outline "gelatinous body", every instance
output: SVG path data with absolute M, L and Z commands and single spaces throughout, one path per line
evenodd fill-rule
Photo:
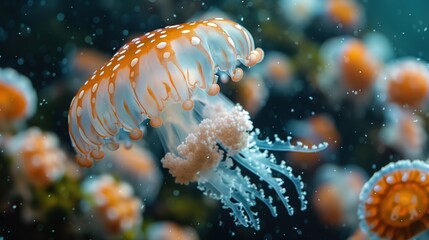
M 289 213 L 293 214 L 293 208 L 289 205 L 282 178 L 290 179 L 297 190 L 302 210 L 306 207 L 305 195 L 300 177 L 295 177 L 283 161 L 278 163 L 274 156 L 260 149 L 283 151 L 315 152 L 327 148 L 327 143 L 311 147 L 302 145 L 294 146 L 277 138 L 272 142 L 257 139 L 259 132 L 255 130 L 247 112 L 240 106 L 235 106 L 220 93 L 216 74 L 227 73 L 233 81 L 239 81 L 243 76 L 243 71 L 235 66 L 238 61 L 249 67 L 259 63 L 263 57 L 263 50 L 254 48 L 253 39 L 246 29 L 231 21 L 217 19 L 172 26 L 157 30 L 135 39 L 125 46 L 82 87 L 72 102 L 69 114 L 69 131 L 73 144 L 78 153 L 78 162 L 84 166 L 90 166 L 93 159 L 100 159 L 104 157 L 103 146 L 116 150 L 122 140 L 128 145 L 129 141 L 141 138 L 143 134 L 141 128 L 145 119 L 150 119 L 150 125 L 156 128 L 163 144 L 166 154 L 162 161 L 163 166 L 176 178 L 176 182 L 184 184 L 196 182 L 199 189 L 209 196 L 222 202 L 225 208 L 230 208 L 237 224 L 259 228 L 259 220 L 252 208 L 258 199 L 267 206 L 273 215 L 277 216 L 276 209 L 272 204 L 274 197 L 278 197 Z M 247 176 L 241 174 L 241 166 L 265 182 L 275 195 L 267 194 Z M 272 174 L 274 170 L 281 178 Z
M 400 106 L 414 108 L 422 107 L 428 99 L 429 87 L 429 69 L 426 63 L 410 58 L 405 58 L 407 59 L 398 60 L 387 65 L 380 77 L 379 85 L 380 94 L 382 99 Z
M 357 95 L 362 99 L 367 99 L 371 92 L 379 71 L 380 65 L 379 61 L 370 53 L 365 45 L 359 39 L 339 37 L 338 38 L 330 39 L 321 46 L 320 54 L 324 62 L 322 69 L 318 77 L 318 83 L 322 91 L 327 95 L 335 102 L 342 99 L 347 95 L 352 96 Z
M 322 6 L 322 1 L 314 0 L 279 0 L 279 6 L 281 10 L 282 15 L 286 20 L 289 23 L 294 27 L 301 30 L 307 26 L 314 18 L 320 11 Z
M 20 74 L 13 69 L 9 68 L 1 69 L 0 70 L 0 123 L 17 121 L 21 120 L 26 119 L 34 115 L 36 109 L 37 99 L 35 91 L 31 84 L 31 81 L 26 77 Z
M 101 167 L 100 171 L 107 171 L 116 175 L 120 176 L 120 178 L 132 184 L 137 195 L 147 203 L 153 201 L 157 196 L 162 183 L 162 174 L 158 161 L 149 150 L 144 148 L 137 144 L 136 144 L 129 148 L 122 145 L 115 151 L 111 152 L 107 152 L 103 164 L 97 164 L 97 167 L 106 166 L 105 168 Z
M 361 26 L 364 19 L 362 7 L 354 0 L 326 0 L 326 16 L 333 22 L 341 26 L 346 28 L 353 29 Z
M 267 87 L 262 77 L 258 74 L 254 73 L 255 74 L 246 74 L 243 81 L 238 84 L 237 89 L 237 100 L 243 107 L 245 109 L 249 112 L 251 116 L 257 115 L 261 109 L 265 106 L 267 99 L 269 95 Z
M 360 191 L 367 179 L 367 175 L 360 167 L 352 165 L 341 167 L 331 164 L 325 164 L 318 169 L 315 175 L 315 187 L 314 194 L 312 198 L 312 205 L 320 220 L 324 225 L 337 227 L 344 226 L 353 228 L 357 226 L 358 221 L 356 213 Z
M 429 228 L 429 194 L 428 190 L 429 182 L 429 165 L 419 160 L 412 161 L 406 160 L 391 163 L 384 167 L 373 175 L 369 181 L 365 184 L 360 195 L 360 203 L 358 213 L 361 222 L 361 226 L 364 231 L 370 234 L 372 238 L 381 239 L 399 239 L 397 240 L 409 239 Z
M 422 157 L 427 140 L 427 134 L 425 130 L 425 123 L 423 119 L 415 113 L 406 109 L 394 105 L 389 107 L 385 112 L 386 122 L 384 127 L 380 130 L 380 140 L 386 145 L 393 148 L 400 153 L 406 158 L 417 158 Z
M 238 60 L 247 66 L 252 66 L 263 59 L 263 50 L 255 49 L 253 40 L 249 32 L 238 24 L 228 20 L 220 19 L 209 20 L 171 26 L 153 31 L 133 40 L 121 48 L 110 61 L 98 70 L 94 74 L 77 93 L 71 104 L 69 114 L 69 131 L 73 145 L 78 154 L 77 159 L 80 164 L 86 166 L 92 165 L 92 159 L 101 159 L 104 155 L 103 151 L 104 145 L 115 150 L 121 140 L 137 139 L 142 136 L 142 124 L 144 120 L 150 119 L 150 124 L 154 127 L 159 127 L 163 122 L 159 114 L 170 104 L 180 103 L 185 111 L 193 108 L 193 92 L 197 89 L 202 89 L 212 96 L 220 92 L 216 74 L 219 70 L 226 72 L 235 82 L 242 78 L 242 70 L 236 66 Z

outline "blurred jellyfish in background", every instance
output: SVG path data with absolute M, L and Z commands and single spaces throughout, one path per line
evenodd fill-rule
M 331 162 L 336 160 L 336 155 L 335 153 L 341 142 L 340 136 L 333 119 L 328 114 L 319 114 L 310 117 L 304 120 L 295 120 L 289 121 L 284 128 L 297 140 L 307 145 L 311 145 L 326 141 L 329 145 L 327 149 L 323 151 L 313 153 L 291 152 L 286 153 L 286 157 L 292 166 L 307 170 L 312 169 L 326 161 Z
M 306 208 L 305 195 L 300 177 L 293 176 L 291 168 L 283 162 L 278 163 L 274 156 L 260 150 L 315 152 L 326 148 L 326 144 L 310 146 L 295 146 L 276 137 L 274 142 L 258 139 L 259 132 L 255 130 L 247 112 L 243 110 L 241 106 L 233 104 L 219 93 L 220 87 L 217 83 L 217 72 L 226 72 L 233 81 L 240 81 L 243 76 L 243 70 L 237 67 L 238 61 L 249 67 L 256 65 L 263 59 L 263 50 L 254 47 L 253 39 L 249 32 L 237 23 L 220 18 L 208 20 L 175 25 L 153 31 L 133 40 L 121 48 L 117 54 L 91 77 L 78 92 L 72 101 L 69 113 L 69 132 L 74 147 L 77 152 L 77 160 L 80 165 L 90 167 L 93 163 L 93 159 L 103 159 L 104 149 L 117 150 L 121 141 L 130 146 L 130 141 L 142 138 L 146 119 L 157 130 L 167 153 L 161 162 L 175 178 L 178 183 L 187 184 L 193 182 L 197 183 L 199 189 L 212 198 L 219 200 L 232 211 L 236 224 L 259 229 L 259 221 L 257 213 L 252 210 L 258 199 L 267 206 L 273 216 L 277 216 L 272 195 L 268 195 L 247 176 L 241 174 L 240 166 L 257 176 L 270 187 L 291 215 L 294 210 L 289 204 L 283 185 L 283 180 L 272 175 L 273 170 L 287 179 L 291 180 L 298 194 L 302 211 Z
M 309 25 L 314 18 L 321 13 L 321 10 L 323 5 L 323 1 L 317 0 L 280 0 L 279 3 L 281 14 L 285 19 L 287 23 L 296 30 L 302 30 Z
M 243 81 L 236 85 L 237 91 L 237 100 L 249 114 L 253 117 L 257 115 L 261 109 L 265 106 L 267 99 L 269 96 L 269 91 L 264 80 L 261 75 L 252 71 L 252 73 L 247 73 L 244 77 Z
M 137 196 L 144 201 L 145 204 L 153 201 L 158 195 L 162 181 L 162 174 L 156 159 L 150 151 L 136 144 L 134 144 L 132 148 L 128 148 L 122 145 L 115 151 L 107 152 L 104 161 L 97 164 L 89 173 L 100 172 L 108 172 L 131 184 L 133 186 Z
M 364 186 L 360 194 L 359 201 L 358 215 L 360 220 L 360 225 L 363 230 L 370 235 L 371 239 L 396 239 L 401 240 L 410 239 L 418 235 L 429 228 L 429 194 L 428 190 L 429 182 L 429 165 L 425 162 L 418 160 L 403 160 L 390 163 L 374 174 L 368 182 Z
M 337 228 L 346 226 L 352 229 L 358 228 L 358 219 L 356 213 L 358 205 L 360 190 L 368 178 L 366 172 L 360 167 L 353 165 L 349 165 L 344 167 L 340 167 L 332 164 L 325 164 L 317 170 L 314 180 L 315 188 L 312 199 L 312 205 L 320 220 L 324 225 Z
M 85 196 L 83 204 L 88 216 L 95 219 L 88 221 L 87 225 L 93 224 L 96 225 L 90 229 L 97 230 L 97 233 L 104 238 L 109 238 L 116 236 L 127 239 L 134 239 L 138 237 L 138 231 L 142 222 L 142 214 L 143 204 L 140 199 L 134 196 L 133 188 L 127 183 L 122 181 L 116 180 L 110 175 L 105 174 L 97 177 L 92 176 L 86 179 L 82 184 L 82 190 Z
M 330 99 L 332 103 L 337 104 L 342 100 L 346 98 L 352 99 L 364 108 L 366 107 L 373 94 L 373 86 L 377 79 L 381 64 L 379 60 L 375 58 L 366 46 L 361 40 L 350 37 L 337 37 L 327 41 L 320 47 L 320 55 L 322 59 L 322 65 L 317 79 L 320 90 Z
M 30 80 L 13 69 L 9 68 L 0 68 L 0 140 L 0 145 L 2 141 L 1 133 L 7 132 L 14 128 L 20 128 L 24 120 L 26 120 L 32 117 L 36 111 L 37 103 L 37 97 L 36 92 L 33 87 Z
M 255 67 L 252 71 L 261 73 L 264 79 L 272 92 L 283 95 L 290 95 L 295 93 L 301 90 L 300 82 L 295 80 L 294 71 L 294 67 L 291 61 L 286 54 L 276 51 L 270 51 L 265 54 L 263 62 Z
M 12 175 L 15 187 L 14 189 L 19 196 L 23 198 L 23 208 L 24 206 L 23 216 L 25 220 L 42 219 L 46 212 L 55 207 L 56 201 L 62 201 L 63 193 L 68 194 L 61 190 L 52 192 L 49 188 L 56 184 L 66 176 L 70 179 L 77 179 L 79 176 L 73 163 L 69 161 L 64 151 L 60 148 L 58 137 L 52 133 L 46 132 L 42 132 L 38 127 L 32 127 L 20 133 L 7 141 L 6 152 L 13 159 L 12 170 Z M 51 198 L 51 202 L 42 202 L 43 198 Z M 69 204 L 64 201 L 66 207 Z
M 391 147 L 400 153 L 405 158 L 421 158 L 424 152 L 427 140 L 427 133 L 426 133 L 423 119 L 415 113 L 394 105 L 389 105 L 389 107 L 384 111 L 386 120 L 385 126 L 380 131 L 380 141 L 387 146 Z
M 157 222 L 149 225 L 147 229 L 147 240 L 198 240 L 199 238 L 197 232 L 193 228 L 189 227 L 183 227 L 175 223 L 171 222 Z
M 365 17 L 363 9 L 360 3 L 354 0 L 325 0 L 324 3 L 324 12 L 322 13 L 323 17 L 327 23 L 331 25 L 333 29 L 335 28 L 341 32 L 351 32 L 365 25 Z
M 17 174 L 17 178 L 25 178 L 28 184 L 38 187 L 46 187 L 52 184 L 63 176 L 65 172 L 67 159 L 64 151 L 59 148 L 59 139 L 52 133 L 43 133 L 37 126 L 26 130 L 15 136 L 8 144 L 7 151 L 14 156 L 16 167 L 15 166 L 16 171 L 23 171 Z
M 388 64 L 380 75 L 377 85 L 378 92 L 380 101 L 386 103 L 391 103 L 405 108 L 421 110 L 426 106 L 429 94 L 429 69 L 426 62 L 412 58 L 405 58 L 396 60 Z
M 70 80 L 67 81 L 67 84 L 72 91 L 77 91 L 83 83 L 83 79 L 88 79 L 92 75 L 94 71 L 101 67 L 103 64 L 109 60 L 109 56 L 103 53 L 91 48 L 75 48 L 70 51 L 68 58 L 69 64 Z

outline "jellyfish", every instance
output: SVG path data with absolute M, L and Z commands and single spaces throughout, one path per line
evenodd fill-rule
M 329 226 L 339 227 L 342 226 L 347 226 L 353 228 L 357 226 L 358 221 L 356 213 L 360 191 L 367 178 L 365 171 L 358 166 L 350 165 L 341 168 L 338 166 L 331 164 L 326 164 L 317 170 L 315 177 L 315 190 L 312 198 L 312 202 L 314 209 L 318 216 L 321 222 Z
M 221 87 L 217 84 L 218 74 L 223 71 L 234 81 L 239 81 L 243 76 L 243 70 L 237 66 L 238 61 L 248 67 L 254 66 L 263 59 L 263 50 L 254 47 L 253 38 L 247 30 L 237 23 L 220 18 L 171 26 L 150 32 L 139 38 L 134 39 L 119 50 L 113 58 L 96 72 L 78 92 L 72 101 L 69 113 L 69 131 L 72 143 L 77 153 L 77 161 L 83 166 L 91 166 L 94 159 L 98 160 L 104 157 L 104 148 L 116 150 L 121 142 L 130 147 L 131 141 L 142 138 L 147 119 L 150 126 L 156 128 L 166 153 L 161 162 L 175 178 L 176 182 L 184 184 L 196 183 L 199 189 L 209 196 L 222 202 L 224 207 L 231 210 L 237 224 L 259 229 L 259 220 L 256 213 L 251 209 L 258 199 L 268 206 L 273 216 L 277 215 L 272 196 L 268 195 L 247 176 L 242 174 L 240 166 L 257 176 L 270 187 L 285 207 L 289 214 L 293 214 L 293 208 L 289 205 L 283 184 L 285 178 L 293 181 L 303 211 L 306 207 L 305 195 L 300 177 L 293 176 L 291 168 L 286 166 L 284 162 L 278 163 L 274 156 L 259 149 L 286 151 L 316 152 L 326 148 L 326 144 L 322 143 L 316 146 L 292 145 L 289 140 L 283 141 L 276 137 L 274 141 L 258 139 L 259 131 L 254 129 L 247 112 L 239 105 L 235 105 L 219 93 Z
M 427 139 L 427 134 L 425 130 L 424 121 L 420 116 L 408 109 L 404 109 L 395 105 L 391 105 L 384 110 L 386 121 L 385 126 L 380 130 L 379 137 L 380 141 L 386 145 L 393 148 L 400 153 L 406 158 L 417 158 L 422 157 L 425 147 Z
M 13 69 L 9 68 L 0 69 L 0 93 L 1 91 L 0 99 L 0 129 L 5 130 L 9 127 L 18 124 L 27 119 L 33 116 L 36 110 L 37 98 L 36 93 L 32 85 L 30 80 Z
M 402 240 L 409 239 L 415 236 L 429 228 L 429 194 L 427 190 L 429 182 L 429 165 L 423 161 L 417 160 L 412 161 L 408 160 L 403 160 L 390 163 L 374 174 L 364 186 L 360 194 L 359 199 L 358 215 L 360 220 L 360 225 L 363 230 L 370 235 L 371 239 L 395 239 Z
M 29 222 L 35 219 L 41 220 L 45 217 L 47 212 L 52 209 L 52 205 L 47 204 L 40 199 L 49 196 L 52 201 L 57 197 L 56 193 L 52 192 L 51 188 L 59 183 L 69 172 L 68 170 L 72 168 L 64 151 L 60 148 L 59 139 L 54 133 L 44 132 L 36 127 L 32 127 L 19 133 L 12 137 L 7 139 L 5 146 L 6 154 L 10 156 L 12 160 L 12 169 L 11 173 L 14 185 L 13 191 L 22 198 L 23 207 L 22 216 L 24 220 Z M 70 180 L 75 176 L 71 175 Z M 71 200 L 74 196 L 69 196 Z
M 322 6 L 322 1 L 314 0 L 281 0 L 279 3 L 279 8 L 281 9 L 282 15 L 289 24 L 298 30 L 302 30 L 310 24 L 313 19 L 321 12 Z
M 136 231 L 142 222 L 141 209 L 143 209 L 143 205 L 141 201 L 133 195 L 133 189 L 129 183 L 117 181 L 110 175 L 105 174 L 100 176 L 88 178 L 82 184 L 82 190 L 85 195 L 86 204 L 96 215 L 102 224 L 103 228 L 110 234 L 114 235 L 123 234 L 129 231 Z
M 354 38 L 346 37 L 338 37 L 329 40 L 322 45 L 320 49 L 320 53 L 323 63 L 322 69 L 317 78 L 318 84 L 322 92 L 326 94 L 334 104 L 347 97 L 352 99 L 362 104 L 368 101 L 372 95 L 374 83 L 376 82 L 381 65 L 379 60 L 373 55 L 362 41 Z
M 161 170 L 156 161 L 156 159 L 150 150 L 141 146 L 136 144 L 132 148 L 128 148 L 122 145 L 115 151 L 109 152 L 106 153 L 104 164 L 99 163 L 96 170 L 91 172 L 100 172 L 107 171 L 117 176 L 133 185 L 136 195 L 140 197 L 146 203 L 152 202 L 158 195 L 162 182 L 162 175 Z
M 359 3 L 354 0 L 326 0 L 324 8 L 324 17 L 330 22 L 346 30 L 351 30 L 356 29 L 360 27 L 364 24 L 365 19 L 364 12 L 362 7 Z
M 32 127 L 16 135 L 8 141 L 6 151 L 15 159 L 16 171 L 20 171 L 17 175 L 17 179 L 21 179 L 23 178 L 31 185 L 38 187 L 47 187 L 59 180 L 65 173 L 67 165 L 67 157 L 64 151 L 59 146 L 59 139 L 55 134 L 48 132 L 42 132 L 38 127 Z
M 291 61 L 287 55 L 282 52 L 274 51 L 268 51 L 264 56 L 264 61 L 251 70 L 251 72 L 259 72 L 263 77 L 272 92 L 282 95 L 288 95 L 296 93 L 302 89 L 300 82 L 295 80 L 295 72 L 294 67 Z
M 405 59 L 400 59 L 388 64 L 380 75 L 377 87 L 382 102 L 392 103 L 405 108 L 418 109 L 422 109 L 426 104 L 429 94 L 429 69 L 426 62 L 412 58 L 403 58 Z
M 265 105 L 269 94 L 268 89 L 263 79 L 260 74 L 255 73 L 251 73 L 244 76 L 244 81 L 240 82 L 237 86 L 237 101 L 242 105 L 244 109 L 249 112 L 251 116 L 256 116 L 259 112 Z

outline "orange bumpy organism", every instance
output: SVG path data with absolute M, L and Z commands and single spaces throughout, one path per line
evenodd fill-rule
M 77 159 L 79 164 L 85 166 L 92 166 L 92 159 L 100 159 L 104 157 L 103 148 L 117 149 L 120 141 L 136 140 L 142 137 L 143 120 L 150 119 L 151 127 L 160 127 L 163 123 L 160 114 L 170 104 L 182 104 L 183 110 L 190 110 L 194 107 L 193 96 L 194 92 L 197 88 L 205 90 L 209 95 L 216 95 L 220 88 L 217 82 L 217 71 L 224 71 L 235 81 L 239 81 L 243 75 L 242 69 L 236 67 L 237 61 L 241 61 L 245 66 L 253 66 L 262 60 L 263 52 L 260 48 L 255 49 L 253 39 L 249 32 L 237 23 L 220 18 L 171 26 L 153 31 L 134 39 L 125 45 L 81 87 L 72 101 L 69 113 L 69 132 L 74 147 L 78 154 Z
M 429 165 L 424 162 L 418 160 L 414 161 L 403 160 L 398 162 L 390 164 L 384 167 L 371 178 L 364 186 L 360 196 L 360 204 L 358 214 L 361 220 L 361 227 L 370 234 L 379 238 L 386 239 L 409 239 L 425 230 L 429 228 Z

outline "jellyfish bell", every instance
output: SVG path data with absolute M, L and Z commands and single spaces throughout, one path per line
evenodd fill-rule
M 13 156 L 15 160 L 16 169 L 18 172 L 16 178 L 17 180 L 23 178 L 27 181 L 27 183 L 36 187 L 47 187 L 59 180 L 65 174 L 66 168 L 67 157 L 64 151 L 59 146 L 59 140 L 57 136 L 52 133 L 46 132 L 42 132 L 38 127 L 32 127 L 16 135 L 8 141 L 6 149 L 9 154 Z
M 380 141 L 387 146 L 394 148 L 397 151 L 403 156 L 407 158 L 417 158 L 422 157 L 427 140 L 427 133 L 426 133 L 423 119 L 415 113 L 410 111 L 409 109 L 404 109 L 398 106 L 390 104 L 385 111 L 386 122 L 384 127 L 380 130 L 379 137 Z
M 199 189 L 209 196 L 220 201 L 231 210 L 237 224 L 253 227 L 259 230 L 259 219 L 252 209 L 258 199 L 267 206 L 273 215 L 278 215 L 272 203 L 276 195 L 290 214 L 293 214 L 293 208 L 289 205 L 282 179 L 272 174 L 272 169 L 286 179 L 290 179 L 297 190 L 302 210 L 306 208 L 305 194 L 300 177 L 293 176 L 291 168 L 283 162 L 278 163 L 274 156 L 263 150 L 314 152 L 327 148 L 327 143 L 314 146 L 292 145 L 289 140 L 283 141 L 276 137 L 274 141 L 258 139 L 259 132 L 255 130 L 247 112 L 241 106 L 233 104 L 220 93 L 216 73 L 225 72 L 234 81 L 239 81 L 243 76 L 243 71 L 236 66 L 238 61 L 248 67 L 254 66 L 262 60 L 264 55 L 262 50 L 254 47 L 253 38 L 246 29 L 234 22 L 218 18 L 172 26 L 150 32 L 139 38 L 134 39 L 123 47 L 119 51 L 110 61 L 94 73 L 93 77 L 79 90 L 71 104 L 69 115 L 69 130 L 72 142 L 78 155 L 77 160 L 83 166 L 91 166 L 94 159 L 102 159 L 104 155 L 104 148 L 118 149 L 120 142 L 128 142 L 142 137 L 142 127 L 148 118 L 151 126 L 157 129 L 166 153 L 161 163 L 175 178 L 178 183 L 197 183 Z M 269 196 L 248 177 L 241 174 L 240 166 L 245 168 L 264 182 L 275 192 L 275 196 Z
M 182 104 L 183 110 L 190 110 L 193 106 L 193 92 L 197 89 L 203 89 L 210 95 L 216 95 L 219 91 L 216 73 L 222 71 L 227 73 L 234 81 L 240 81 L 244 72 L 236 66 L 238 60 L 246 66 L 253 66 L 262 60 L 263 52 L 260 48 L 255 49 L 253 39 L 248 31 L 240 25 L 228 20 L 216 18 L 214 19 L 170 26 L 147 33 L 139 38 L 135 38 L 124 46 L 82 86 L 72 101 L 69 113 L 69 131 L 73 145 L 78 153 L 77 159 L 80 164 L 87 166 L 92 165 L 92 159 L 101 159 L 104 155 L 103 150 L 106 146 L 115 150 L 121 140 L 137 139 L 142 136 L 142 128 L 146 119 L 150 119 L 150 125 L 154 127 L 162 126 L 163 120 L 159 116 L 166 106 L 177 103 Z
M 13 124 L 19 123 L 33 116 L 36 110 L 37 98 L 36 93 L 32 85 L 30 80 L 13 69 L 9 68 L 0 69 L 0 110 L 0 130 L 5 130 Z
M 89 178 L 83 181 L 81 188 L 85 199 L 84 205 L 88 206 L 88 211 L 93 212 L 96 217 L 96 224 L 101 225 L 101 229 L 105 230 L 99 233 L 106 237 L 110 237 L 128 232 L 137 232 L 142 222 L 141 210 L 143 209 L 143 204 L 139 199 L 134 196 L 133 188 L 126 182 L 116 181 L 112 176 L 105 174 L 98 176 Z
M 255 73 L 245 74 L 244 80 L 237 84 L 237 100 L 243 107 L 245 109 L 249 112 L 252 117 L 257 115 L 264 106 L 265 106 L 269 93 L 268 89 L 263 79 L 260 74 Z
M 279 8 L 281 9 L 282 15 L 289 24 L 294 28 L 298 30 L 302 30 L 309 25 L 316 16 L 321 13 L 322 1 L 316 0 L 280 0 L 279 3 Z
M 361 5 L 357 1 L 353 0 L 326 0 L 325 2 L 324 11 L 323 15 L 327 21 L 333 25 L 337 26 L 342 29 L 347 30 L 353 30 L 363 26 L 365 22 L 364 10 Z
M 329 226 L 337 227 L 344 226 L 355 228 L 358 224 L 356 213 L 361 188 L 367 179 L 365 171 L 358 166 L 350 165 L 342 167 L 332 164 L 326 164 L 317 169 L 315 176 L 315 190 L 312 199 L 312 204 L 321 222 Z
M 372 54 L 364 43 L 357 39 L 349 37 L 337 37 L 327 41 L 320 47 L 320 53 L 323 63 L 317 78 L 318 85 L 321 91 L 326 94 L 333 103 L 337 103 L 346 98 L 352 99 L 356 102 L 362 105 L 366 105 L 372 95 L 374 83 L 376 82 L 381 65 L 379 60 Z
M 380 95 L 380 101 L 385 102 L 392 103 L 405 108 L 416 109 L 422 109 L 426 106 L 429 94 L 429 69 L 426 62 L 413 58 L 402 58 L 388 64 L 380 75 L 378 83 L 376 87 Z
M 418 160 L 403 160 L 390 163 L 374 174 L 368 182 L 366 182 L 360 194 L 358 213 L 362 230 L 370 235 L 371 239 L 409 239 L 418 235 L 429 228 L 429 195 L 427 188 L 429 181 L 429 165 L 425 162 Z
M 145 204 L 150 203 L 157 197 L 162 183 L 162 175 L 160 167 L 155 157 L 150 150 L 144 147 L 140 144 L 133 144 L 132 148 L 121 144 L 116 151 L 107 151 L 103 161 L 96 164 L 94 168 L 88 169 L 88 174 L 98 174 L 104 172 L 109 172 L 119 177 L 133 186 L 137 196 L 138 196 L 143 200 Z

